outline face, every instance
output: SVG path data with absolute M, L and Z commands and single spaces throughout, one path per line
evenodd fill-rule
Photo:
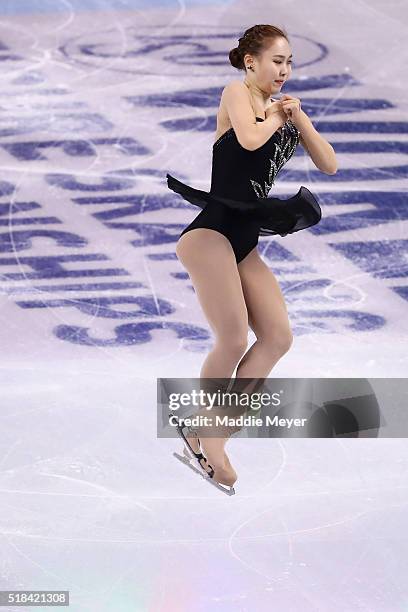
M 254 77 L 260 88 L 272 95 L 280 92 L 283 85 L 291 77 L 292 63 L 292 52 L 289 43 L 284 37 L 274 40 L 272 44 L 266 49 L 265 49 L 260 57 L 253 57 L 248 54 L 246 58 L 253 67 L 255 72 L 248 70 L 247 74 L 250 78 Z M 278 80 L 284 81 L 282 83 L 275 82 Z

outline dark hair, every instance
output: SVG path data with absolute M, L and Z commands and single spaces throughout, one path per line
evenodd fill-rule
M 267 41 L 271 39 L 275 39 L 283 37 L 289 42 L 287 33 L 283 30 L 275 26 L 267 24 L 257 25 L 251 27 L 244 32 L 243 36 L 239 38 L 239 46 L 234 48 L 229 53 L 229 59 L 232 66 L 238 69 L 245 70 L 245 67 L 243 58 L 248 53 L 254 56 L 259 56 L 262 52 L 268 46 Z

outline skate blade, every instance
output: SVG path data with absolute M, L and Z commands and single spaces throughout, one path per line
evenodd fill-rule
M 187 451 L 188 455 L 193 459 L 197 459 L 192 448 L 183 432 L 183 425 L 180 424 L 180 420 L 178 416 L 174 415 L 174 413 L 170 412 L 170 415 L 176 418 L 178 423 L 176 427 L 176 430 L 178 435 L 184 444 L 185 452 Z
M 175 452 L 172 454 L 184 464 L 204 478 L 207 481 L 214 486 L 219 490 L 230 496 L 235 495 L 235 491 L 234 486 L 228 487 L 219 483 L 209 476 L 205 470 L 198 467 L 193 466 L 188 458 L 184 456 L 184 457 Z
M 173 456 L 180 460 L 182 463 L 186 465 L 195 472 L 197 473 L 204 478 L 208 477 L 204 470 L 202 471 L 197 465 L 197 467 L 191 464 L 191 460 L 186 457 L 187 456 L 182 456 L 175 452 L 173 452 Z

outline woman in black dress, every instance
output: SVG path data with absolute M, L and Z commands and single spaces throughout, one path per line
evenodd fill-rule
M 200 378 L 231 378 L 235 370 L 237 378 L 266 378 L 279 359 L 290 349 L 293 339 L 284 298 L 274 274 L 260 257 L 257 247 L 259 235 L 286 235 L 314 225 L 320 221 L 321 209 L 315 196 L 303 185 L 291 199 L 267 197 L 279 171 L 290 158 L 300 141 L 318 169 L 327 174 L 334 174 L 337 170 L 334 149 L 316 130 L 301 106 L 299 99 L 285 94 L 278 100 L 271 98 L 291 76 L 292 53 L 287 34 L 273 25 L 257 25 L 248 29 L 240 39 L 238 47 L 231 50 L 229 56 L 232 65 L 245 73 L 244 81 L 232 80 L 223 90 L 217 118 L 217 130 L 213 147 L 211 186 L 209 193 L 185 184 L 168 174 L 168 187 L 202 209 L 181 234 L 176 247 L 176 254 L 188 273 L 203 311 L 215 336 L 214 347 L 203 362 Z M 195 453 L 200 453 L 200 443 L 206 457 L 200 456 L 200 465 L 218 483 L 232 486 L 238 477 L 225 452 L 226 437 L 197 437 L 191 429 L 186 431 L 187 442 Z M 248 325 L 253 329 L 257 339 L 248 351 Z

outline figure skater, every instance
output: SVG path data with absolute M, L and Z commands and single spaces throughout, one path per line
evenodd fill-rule
M 334 148 L 315 129 L 307 114 L 302 110 L 299 98 L 284 94 L 279 100 L 272 98 L 290 78 L 292 70 L 292 51 L 286 32 L 272 25 L 255 25 L 247 30 L 239 40 L 238 46 L 229 52 L 229 59 L 233 67 L 245 71 L 244 80 L 232 80 L 223 88 L 217 118 L 217 127 L 212 152 L 212 172 L 210 193 L 196 189 L 167 174 L 168 187 L 202 210 L 181 233 L 176 248 L 177 257 L 188 272 L 197 297 L 215 337 L 214 346 L 202 364 L 200 378 L 231 378 L 235 370 L 237 378 L 266 378 L 277 362 L 291 347 L 293 339 L 284 298 L 276 277 L 261 258 L 257 248 L 258 236 L 277 235 L 284 236 L 315 225 L 321 218 L 321 209 L 315 196 L 303 185 L 292 198 L 267 197 L 279 171 L 292 156 L 300 142 L 317 168 L 326 174 L 336 174 L 337 166 Z M 225 450 L 226 437 L 198 437 L 192 428 L 183 430 L 180 422 L 180 433 L 204 472 L 218 484 L 232 487 L 238 478 Z M 255 333 L 256 340 L 248 351 L 248 324 Z

